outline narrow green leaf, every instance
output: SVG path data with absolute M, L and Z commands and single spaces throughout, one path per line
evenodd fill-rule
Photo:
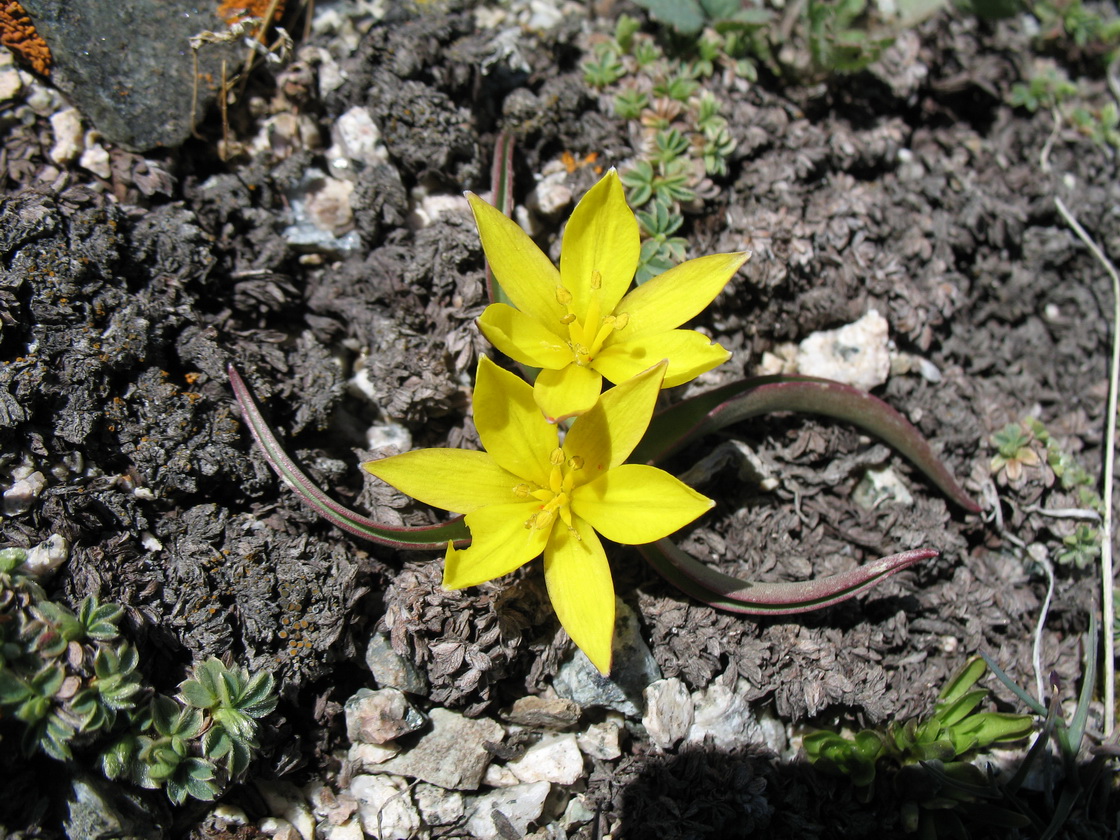
M 939 693 L 940 700 L 951 703 L 964 694 L 983 677 L 986 667 L 984 659 L 980 657 L 972 657 L 962 667 L 955 672 Z

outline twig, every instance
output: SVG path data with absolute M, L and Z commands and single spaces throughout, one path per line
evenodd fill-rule
M 1053 568 L 1048 556 L 1042 552 L 1037 556 L 1028 553 L 1043 569 L 1047 579 L 1047 590 L 1036 627 L 1032 650 L 1032 660 L 1035 673 L 1037 697 L 1040 703 L 1046 704 L 1047 700 L 1044 691 L 1044 682 L 1042 668 L 1042 647 L 1044 626 L 1051 606 L 1055 585 L 1055 580 Z
M 1104 645 L 1104 694 L 1105 718 L 1104 735 L 1110 738 L 1115 728 L 1115 675 L 1113 626 L 1114 622 L 1113 588 L 1114 584 L 1112 508 L 1116 431 L 1117 393 L 1120 376 L 1120 276 L 1113 265 L 1060 199 L 1055 197 L 1057 210 L 1111 277 L 1114 309 L 1112 323 L 1112 350 L 1110 364 L 1104 463 L 1103 494 L 1104 505 L 1101 552 L 1102 578 L 1102 609 Z

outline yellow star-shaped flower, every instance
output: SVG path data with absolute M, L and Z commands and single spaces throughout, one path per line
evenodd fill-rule
M 577 418 L 561 442 L 559 428 L 545 419 L 535 402 L 532 386 L 483 357 L 479 365 L 474 397 L 474 420 L 485 452 L 453 449 L 422 449 L 362 464 L 363 468 L 412 497 L 438 508 L 464 514 L 473 543 L 462 551 L 448 543 L 443 582 L 448 589 L 463 588 L 505 575 L 544 552 L 546 586 L 560 622 L 575 643 L 604 675 L 610 670 L 616 600 L 608 562 L 597 532 L 620 544 L 643 544 L 666 537 L 714 506 L 713 502 L 662 470 L 644 465 L 623 463 L 646 432 L 666 369 L 664 361 L 604 393 L 589 411 Z
M 669 360 L 662 387 L 680 385 L 728 360 L 730 354 L 701 333 L 676 328 L 703 310 L 751 255 L 747 252 L 717 254 L 686 261 L 627 293 L 639 262 L 640 246 L 638 224 L 625 199 L 619 178 L 612 168 L 578 203 L 564 230 L 559 271 L 517 224 L 473 194 L 468 195 L 486 257 L 497 281 L 515 306 L 497 302 L 487 307 L 478 322 L 483 333 L 496 348 L 519 363 L 541 369 L 534 390 L 535 402 L 553 423 L 589 411 L 601 392 L 603 379 L 620 384 L 662 359 Z

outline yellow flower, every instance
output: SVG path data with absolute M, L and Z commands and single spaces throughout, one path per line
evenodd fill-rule
M 532 386 L 483 357 L 479 365 L 474 397 L 474 421 L 485 452 L 450 449 L 422 449 L 362 464 L 363 468 L 407 494 L 435 507 L 464 515 L 473 543 L 462 551 L 448 543 L 443 582 L 448 589 L 460 589 L 505 575 L 544 552 L 546 586 L 562 626 L 604 675 L 610 670 L 615 605 L 613 585 L 606 555 L 596 532 L 618 543 L 645 544 L 669 535 L 711 508 L 714 503 L 662 470 L 645 465 L 623 464 L 647 429 L 666 368 L 664 361 L 603 394 L 594 407 L 576 420 L 561 442 L 559 428 L 545 419 L 534 401 Z
M 496 302 L 485 309 L 478 324 L 494 347 L 519 363 L 542 369 L 534 389 L 535 400 L 547 418 L 554 422 L 589 411 L 600 394 L 603 378 L 620 384 L 663 358 L 669 360 L 662 387 L 680 385 L 726 361 L 731 354 L 696 331 L 675 329 L 705 308 L 751 255 L 747 252 L 711 255 L 687 261 L 627 293 L 639 262 L 640 247 L 638 224 L 626 202 L 617 173 L 612 169 L 578 203 L 564 230 L 559 271 L 517 224 L 473 194 L 468 195 L 486 257 L 497 281 L 515 306 Z

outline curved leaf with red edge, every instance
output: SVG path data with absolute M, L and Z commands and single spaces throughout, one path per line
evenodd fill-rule
M 350 533 L 381 545 L 398 549 L 443 550 L 449 541 L 465 546 L 471 537 L 462 517 L 435 526 L 407 527 L 391 526 L 380 524 L 336 502 L 319 489 L 286 453 L 257 406 L 249 387 L 232 362 L 227 369 L 233 391 L 242 411 L 243 417 L 269 464 L 311 509 L 328 521 Z
M 658 464 L 699 438 L 746 419 L 775 411 L 788 411 L 821 415 L 849 422 L 878 437 L 908 459 L 954 502 L 970 512 L 980 512 L 980 506 L 972 500 L 937 457 L 921 433 L 898 412 L 882 400 L 860 389 L 830 380 L 804 376 L 778 375 L 743 380 L 688 399 L 669 408 L 654 417 L 645 436 L 631 457 L 634 462 Z

